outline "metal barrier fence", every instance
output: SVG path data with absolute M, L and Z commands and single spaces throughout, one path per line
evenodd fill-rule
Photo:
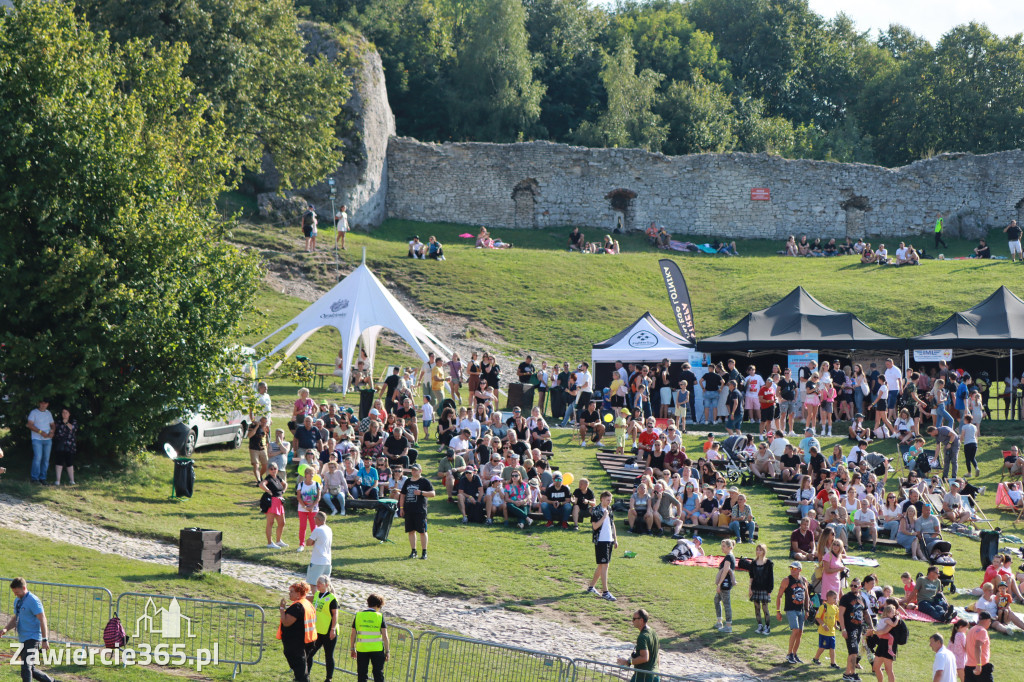
M 208 665 L 217 662 L 234 664 L 233 677 L 237 675 L 243 665 L 255 665 L 262 660 L 264 646 L 265 614 L 263 608 L 254 604 L 125 592 L 117 597 L 116 610 L 130 638 L 129 646 L 137 650 L 142 646 L 172 648 L 174 663 L 180 660 L 179 650 L 188 661 L 204 661 Z
M 389 635 L 390 655 L 386 670 L 388 679 L 398 682 L 409 682 L 413 679 L 417 660 L 417 638 L 411 630 L 402 626 L 389 623 L 387 629 Z M 339 634 L 334 652 L 335 672 L 356 677 L 356 660 L 350 657 L 351 635 L 351 623 L 355 613 L 339 609 L 338 616 Z M 315 665 L 324 666 L 324 654 L 322 648 L 314 660 Z
M 103 630 L 111 615 L 113 597 L 110 591 L 102 587 L 53 583 L 26 580 L 27 589 L 43 601 L 50 629 L 49 637 L 50 643 L 84 647 L 103 646 Z M 8 587 L 11 578 L 0 578 L 0 618 L 5 624 L 14 614 L 14 595 Z M 6 634 L 5 639 L 17 639 L 17 632 Z
M 569 658 L 555 654 L 442 634 L 427 632 L 420 635 L 415 675 L 416 682 L 449 682 L 454 679 L 463 682 L 491 682 L 498 679 L 504 682 L 565 682 L 572 673 L 572 663 Z
M 566 682 L 627 682 L 637 675 L 636 682 L 695 682 L 704 678 L 689 676 L 679 676 L 661 673 L 647 673 L 630 668 L 586 659 L 573 659 L 571 663 L 572 667 L 571 676 L 566 678 Z

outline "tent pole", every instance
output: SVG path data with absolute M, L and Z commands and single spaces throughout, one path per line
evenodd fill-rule
M 910 352 L 909 348 L 904 350 L 904 365 L 903 370 L 905 375 L 909 372 L 910 362 Z
M 1010 402 L 1009 419 L 1014 420 L 1014 413 L 1016 406 L 1016 393 L 1013 389 L 1013 380 L 1014 376 L 1013 363 L 1013 350 L 1012 347 L 1009 351 L 1009 384 L 1008 389 L 1010 392 Z

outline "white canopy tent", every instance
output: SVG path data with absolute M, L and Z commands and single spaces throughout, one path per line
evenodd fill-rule
M 316 331 L 324 327 L 334 327 L 340 332 L 342 348 L 344 352 L 342 391 L 347 392 L 357 341 L 361 340 L 369 362 L 368 370 L 372 370 L 378 336 L 382 329 L 389 329 L 404 339 L 422 360 L 427 361 L 429 350 L 446 360 L 452 352 L 420 323 L 411 314 L 383 285 L 365 265 L 365 249 L 363 263 L 322 297 L 290 321 L 256 344 L 258 346 L 289 327 L 297 327 L 288 336 L 263 357 L 269 357 L 285 348 L 285 357 L 289 356 Z
M 689 361 L 691 353 L 694 349 L 680 334 L 671 330 L 655 318 L 648 311 L 634 323 L 613 337 L 592 346 L 592 364 L 612 362 L 619 360 L 623 362 L 656 362 L 666 358 L 675 362 Z

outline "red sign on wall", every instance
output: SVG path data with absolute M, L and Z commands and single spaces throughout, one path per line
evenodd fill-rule
M 750 197 L 752 201 L 768 201 L 771 199 L 770 194 L 770 189 L 766 187 L 762 188 L 752 188 L 750 193 Z

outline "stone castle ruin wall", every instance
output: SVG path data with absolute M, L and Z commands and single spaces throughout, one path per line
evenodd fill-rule
M 947 234 L 975 238 L 990 228 L 1024 217 L 1024 151 L 1018 150 L 983 155 L 945 154 L 895 169 L 869 165 L 786 159 L 777 156 L 740 153 L 669 156 L 632 149 L 592 149 L 545 142 L 506 144 L 474 143 L 431 144 L 393 136 L 387 150 L 387 217 L 421 221 L 477 224 L 495 228 L 527 229 L 569 225 L 597 229 L 594 238 L 618 225 L 637 231 L 655 221 L 675 234 L 741 238 L 783 239 L 790 234 L 854 239 L 931 232 L 938 211 L 945 215 Z M 767 188 L 769 200 L 753 200 L 751 194 Z

